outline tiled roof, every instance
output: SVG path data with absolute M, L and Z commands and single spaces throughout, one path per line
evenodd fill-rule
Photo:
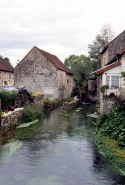
M 98 56 L 101 54 L 103 54 L 110 44 L 120 36 L 125 32 L 125 30 L 121 33 L 111 41 L 105 46 L 104 47 L 102 51 Z
M 108 46 L 109 45 L 120 36 L 125 32 L 125 30 L 121 33 L 111 41 L 105 46 Z
M 122 62 L 118 61 L 114 63 L 104 67 L 105 68 L 102 68 L 96 71 L 95 73 L 97 76 L 108 70 L 117 66 L 121 64 L 121 63 Z
M 13 71 L 13 68 L 9 62 L 5 60 L 1 57 L 0 58 L 0 70 L 11 72 Z
M 120 55 L 124 53 L 125 52 L 125 48 L 122 49 L 122 50 L 118 52 L 118 55 Z
M 51 54 L 43 50 L 42 50 L 35 46 L 35 49 L 36 47 L 38 51 L 39 49 L 39 51 L 52 65 L 57 69 L 64 71 L 69 74 L 70 74 L 74 75 L 73 74 L 61 61 L 57 58 L 57 56 Z
M 24 59 L 35 47 L 41 54 L 42 55 L 53 65 L 56 69 L 64 71 L 69 74 L 72 75 L 74 74 L 57 58 L 57 56 L 51 54 L 45 51 L 38 48 L 39 47 L 34 46 L 24 58 L 19 62 L 15 68 L 16 70 L 16 68 Z

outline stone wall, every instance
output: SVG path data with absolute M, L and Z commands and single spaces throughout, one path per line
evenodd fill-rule
M 103 97 L 103 113 L 107 113 L 112 110 L 115 106 L 119 106 L 120 105 L 120 101 L 119 97 Z
M 97 76 L 97 103 L 101 102 L 100 101 L 100 93 L 101 81 L 101 76 Z
M 57 71 L 55 67 L 41 55 L 39 51 L 35 48 L 33 48 L 31 52 L 25 57 L 19 65 L 18 64 L 15 70 L 14 69 L 15 86 L 22 86 L 26 87 L 28 91 L 33 92 L 42 92 L 45 96 L 45 98 L 57 98 L 58 84 Z
M 13 86 L 14 84 L 14 73 L 12 72 L 0 71 L 0 86 Z
M 1 131 L 4 131 L 10 129 L 11 127 L 15 127 L 18 122 L 18 119 L 21 115 L 22 117 L 23 112 L 23 108 L 17 108 L 13 111 L 9 111 L 8 113 L 4 113 L 3 117 L 2 115 L 1 124 Z
M 69 102 L 65 102 L 63 106 L 64 111 L 65 110 L 69 110 L 75 107 L 76 107 L 81 104 L 81 100 L 76 100 L 78 101 Z
M 43 56 L 41 54 L 36 48 L 33 48 L 24 58 L 17 66 L 14 71 L 14 76 L 15 80 L 14 85 L 17 86 L 22 86 L 26 87 L 27 90 L 31 92 L 41 92 L 44 94 L 44 98 L 58 98 L 60 101 L 65 99 L 69 98 L 72 91 L 73 85 L 73 77 L 72 75 L 68 75 L 65 71 L 59 70 L 58 70 Z

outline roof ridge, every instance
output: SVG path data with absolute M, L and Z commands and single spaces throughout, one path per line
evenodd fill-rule
M 68 66 L 65 66 L 57 56 L 45 51 L 41 49 L 36 46 L 34 46 L 27 54 L 15 67 L 13 70 L 14 71 L 17 67 L 27 56 L 35 47 L 40 53 L 42 55 L 57 69 L 62 70 L 69 74 L 73 75 L 73 73 L 66 67 Z
M 53 66 L 57 69 L 59 69 L 65 71 L 65 72 L 73 75 L 73 73 L 69 70 L 65 64 L 63 64 L 63 63 L 57 56 L 43 50 L 35 46 L 36 48 L 36 50 L 37 48 L 39 52 L 43 52 L 41 53 Z M 49 57 L 51 56 L 54 58 Z M 56 61 L 55 59 L 56 57 Z
M 109 45 L 116 39 L 125 32 L 125 30 L 118 35 L 105 46 L 106 47 Z
M 11 72 L 12 72 L 14 68 L 13 67 L 11 64 L 0 56 L 0 70 Z

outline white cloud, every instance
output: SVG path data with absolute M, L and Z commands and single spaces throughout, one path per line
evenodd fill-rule
M 88 50 L 88 44 L 92 42 L 95 38 L 96 34 L 100 31 L 101 27 L 106 23 L 111 23 L 117 36 L 120 33 L 124 30 L 124 9 L 125 1 L 123 0 L 118 1 L 118 0 L 112 2 L 111 0 L 94 0 L 96 1 L 89 0 L 85 1 L 81 0 L 27 0 L 10 0 L 1 0 L 0 3 L 0 43 L 0 53 L 1 55 L 9 57 L 14 67 L 18 59 L 22 59 L 29 51 L 34 45 L 38 46 L 38 47 L 58 56 L 63 62 L 66 57 L 72 54 L 80 55 L 81 54 L 87 54 Z

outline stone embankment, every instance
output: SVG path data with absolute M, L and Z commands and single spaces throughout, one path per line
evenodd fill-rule
M 8 113 L 4 113 L 1 118 L 1 132 L 5 131 L 11 128 L 16 126 L 18 124 L 18 120 L 21 116 L 22 118 L 23 113 L 23 109 L 25 108 L 21 107 L 23 108 L 15 108 L 14 111 L 9 111 Z M 38 105 L 38 106 L 40 105 L 42 110 L 43 110 L 44 102 L 44 95 L 40 95 L 38 96 L 33 96 L 32 98 L 32 102 L 30 102 L 32 105 Z M 28 102 L 24 102 L 27 103 L 28 103 Z
M 4 113 L 2 116 L 1 121 L 1 132 L 9 129 L 12 127 L 15 127 L 18 122 L 18 118 L 22 116 L 23 112 L 23 109 L 25 108 L 17 108 L 13 111 L 9 111 L 8 113 Z
M 65 102 L 63 105 L 63 109 L 66 110 L 72 109 L 73 108 L 81 104 L 81 100 L 80 99 L 78 100 L 69 102 Z

